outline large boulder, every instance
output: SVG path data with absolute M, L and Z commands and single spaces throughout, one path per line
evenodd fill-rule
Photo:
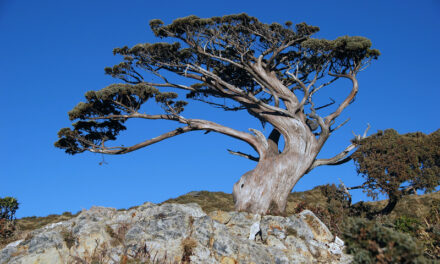
M 255 263 L 349 263 L 352 258 L 342 252 L 343 241 L 333 236 L 325 225 L 311 212 L 306 210 L 297 215 L 292 215 L 288 217 L 251 215 L 243 212 L 228 212 L 216 211 L 206 215 L 197 204 L 165 204 L 158 206 L 150 202 L 136 208 L 125 211 L 118 211 L 111 208 L 93 207 L 70 220 L 50 225 L 32 232 L 23 240 L 14 242 L 0 250 L 0 263 L 116 263 Z

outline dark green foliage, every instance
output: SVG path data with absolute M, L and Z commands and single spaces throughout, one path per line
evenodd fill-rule
M 343 234 L 344 240 L 347 244 L 346 251 L 354 256 L 354 263 L 428 263 L 430 262 L 423 257 L 423 251 L 421 246 L 410 236 L 386 227 L 376 221 L 371 221 L 360 218 L 349 218 L 346 222 L 346 227 Z
M 352 156 L 357 168 L 357 172 L 363 176 L 366 180 L 364 187 L 368 195 L 373 198 L 376 198 L 379 192 L 388 195 L 390 199 L 389 205 L 384 209 L 383 213 L 389 213 L 395 205 L 402 195 L 413 193 L 414 191 L 421 190 L 427 192 L 433 191 L 436 187 L 440 185 L 440 130 L 428 135 L 419 132 L 400 135 L 395 130 L 389 129 L 390 130 L 380 131 L 376 134 L 362 140 L 359 148 Z
M 123 115 L 132 112 L 139 110 L 140 106 L 153 97 L 156 102 L 160 104 L 167 113 L 173 111 L 177 113 L 183 112 L 186 102 L 172 100 L 178 97 L 176 93 L 168 92 L 161 92 L 157 89 L 141 83 L 139 84 L 113 84 L 98 91 L 90 91 L 85 94 L 87 102 L 81 102 L 73 109 L 68 113 L 70 120 L 80 120 L 72 124 L 74 129 L 66 128 L 61 129 L 58 133 L 59 139 L 54 146 L 64 149 L 67 153 L 72 154 L 80 153 L 86 150 L 90 147 L 98 146 L 108 140 L 115 140 L 117 135 L 127 128 L 123 125 L 126 120 Z M 113 118 L 102 118 L 111 116 Z
M 0 219 L 13 220 L 15 217 L 15 213 L 18 209 L 19 208 L 19 204 L 17 200 L 15 198 L 11 197 L 7 197 L 3 198 L 0 198 Z

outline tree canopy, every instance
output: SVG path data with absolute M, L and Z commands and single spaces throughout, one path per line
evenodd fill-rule
M 390 197 L 390 202 L 384 210 L 384 213 L 389 213 L 402 195 L 413 193 L 418 190 L 426 192 L 430 192 L 440 185 L 440 129 L 428 135 L 418 132 L 400 135 L 394 129 L 389 129 L 377 133 L 367 138 L 361 140 L 359 148 L 353 153 L 352 157 L 357 167 L 357 172 L 363 176 L 366 180 L 363 186 L 369 197 L 376 198 L 379 193 L 385 194 Z
M 59 131 L 60 139 L 55 146 L 65 149 L 67 153 L 73 154 L 89 150 L 98 152 L 115 153 L 124 152 L 125 147 L 109 150 L 102 146 L 105 141 L 115 140 L 120 131 L 125 130 L 124 122 L 131 117 L 123 114 L 137 112 L 142 105 L 151 99 L 162 105 L 167 116 L 138 116 L 136 117 L 154 119 L 158 118 L 177 120 L 187 102 L 177 99 L 177 93 L 159 91 L 158 87 L 172 87 L 189 91 L 187 98 L 202 101 L 228 111 L 247 110 L 251 114 L 264 121 L 263 112 L 291 116 L 302 110 L 306 104 L 310 104 L 313 94 L 330 83 L 316 84 L 317 80 L 326 77 L 327 73 L 335 77 L 329 81 L 331 82 L 349 73 L 354 73 L 379 55 L 378 51 L 370 48 L 372 43 L 364 37 L 340 37 L 334 40 L 316 39 L 310 37 L 320 29 L 302 22 L 293 27 L 291 21 L 283 25 L 276 23 L 266 24 L 246 14 L 240 14 L 204 19 L 193 16 L 177 19 L 167 26 L 160 20 L 152 20 L 149 25 L 157 37 L 177 40 L 173 42 L 148 43 L 114 49 L 113 53 L 123 56 L 124 61 L 117 65 L 105 69 L 106 73 L 127 83 L 113 84 L 99 91 L 91 91 L 86 93 L 87 102 L 78 104 L 69 114 L 70 120 L 80 120 L 73 124 L 73 130 L 66 128 Z M 169 82 L 162 72 L 171 73 L 194 80 L 196 82 L 189 86 Z M 158 83 L 151 83 L 145 80 L 139 70 L 144 70 L 153 74 L 164 82 Z M 209 100 L 208 98 L 228 98 L 238 103 L 235 107 Z M 342 105 L 333 114 L 327 117 L 323 126 L 327 127 L 343 109 Z M 298 90 L 305 93 L 301 100 L 291 95 Z M 309 114 L 312 120 L 320 120 L 312 110 Z M 280 100 L 285 104 L 285 108 L 280 106 Z

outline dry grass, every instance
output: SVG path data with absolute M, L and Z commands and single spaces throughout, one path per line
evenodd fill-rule
M 77 241 L 77 237 L 74 236 L 72 231 L 66 230 L 68 229 L 63 229 L 61 233 L 61 234 L 66 245 L 69 249 L 76 245 Z
M 41 228 L 49 224 L 55 223 L 68 220 L 77 216 L 80 212 L 73 214 L 69 212 L 66 212 L 60 215 L 52 214 L 45 217 L 35 217 L 35 216 L 20 218 L 22 219 L 17 219 L 17 224 L 20 230 L 23 231 L 30 231 Z
M 182 248 L 183 252 L 182 259 L 182 263 L 190 263 L 190 257 L 192 256 L 194 248 L 197 246 L 197 241 L 190 237 L 186 237 L 188 238 L 183 239 L 181 243 Z
M 201 191 L 197 192 L 193 192 L 174 198 L 165 201 L 160 204 L 169 203 L 178 203 L 180 204 L 195 203 L 199 204 L 203 210 L 207 213 L 218 210 L 227 211 L 234 211 L 234 206 L 233 199 L 231 194 L 220 192 L 216 192 Z
M 389 216 L 393 220 L 401 216 L 405 216 L 413 218 L 419 219 L 425 216 L 429 213 L 430 207 L 433 201 L 440 201 L 440 191 L 432 193 L 423 195 L 412 195 L 406 196 L 398 202 L 396 206 Z M 387 200 L 383 200 L 381 201 L 370 202 L 366 203 L 376 210 L 379 210 L 385 207 L 387 203 Z

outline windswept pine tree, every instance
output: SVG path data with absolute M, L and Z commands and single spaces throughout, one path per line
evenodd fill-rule
M 104 70 L 110 75 L 123 81 L 96 91 L 88 91 L 85 96 L 88 101 L 79 103 L 68 115 L 73 122 L 73 128 L 64 128 L 59 131 L 59 140 L 54 144 L 71 155 L 87 151 L 106 154 L 125 154 L 178 135 L 192 131 L 217 132 L 248 143 L 259 156 L 231 150 L 232 153 L 258 162 L 256 168 L 243 175 L 233 188 L 233 194 L 236 210 L 265 214 L 284 212 L 288 195 L 300 178 L 317 166 L 342 163 L 356 146 L 356 140 L 339 154 L 329 159 L 317 159 L 318 154 L 331 134 L 345 123 L 336 124 L 336 119 L 354 99 L 358 91 L 357 74 L 379 56 L 379 51 L 371 48 L 371 42 L 367 38 L 343 36 L 332 40 L 311 38 L 320 28 L 303 23 L 293 26 L 292 22 L 266 24 L 246 14 L 240 14 L 204 19 L 194 16 L 177 19 L 167 26 L 160 20 L 151 20 L 150 26 L 155 35 L 164 41 L 114 49 L 114 54 L 122 55 L 124 62 Z M 188 118 L 181 115 L 188 101 L 178 99 L 178 93 L 163 91 L 171 88 L 187 92 L 186 99 L 200 101 L 227 111 L 245 111 L 273 129 L 267 137 L 259 130 L 250 128 L 249 133 L 206 120 Z M 151 120 L 167 120 L 181 124 L 179 128 L 132 146 L 109 146 L 108 141 L 115 140 L 121 131 L 126 129 L 123 123 L 132 118 Z M 348 79 L 352 85 L 345 98 L 324 116 L 320 110 L 333 104 L 319 106 L 314 104 L 314 97 L 320 90 L 329 88 L 342 79 Z M 149 113 L 148 109 L 140 110 L 145 103 L 152 100 L 161 105 L 164 113 Z M 178 83 L 172 75 L 186 78 L 188 82 Z M 284 139 L 284 146 L 280 152 L 279 144 L 281 135 Z M 148 75 L 153 75 L 159 81 L 149 82 Z
M 394 208 L 399 200 L 405 195 L 416 193 L 417 191 L 430 192 L 434 191 L 440 184 L 440 129 L 428 135 L 420 132 L 401 134 L 392 129 L 379 132 L 367 138 L 361 140 L 359 148 L 351 156 L 355 163 L 357 168 L 357 172 L 365 178 L 365 182 L 362 186 L 369 196 L 376 200 L 379 193 L 387 195 L 389 199 L 387 204 L 380 212 L 380 214 L 389 214 Z

